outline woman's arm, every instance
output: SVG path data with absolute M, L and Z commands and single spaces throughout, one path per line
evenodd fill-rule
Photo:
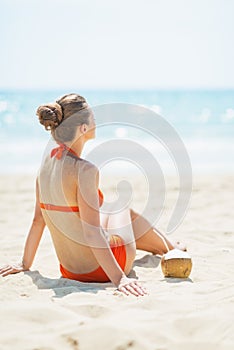
M 107 275 L 116 287 L 122 292 L 127 295 L 132 294 L 137 296 L 146 294 L 146 291 L 136 280 L 128 278 L 120 267 L 116 260 L 108 243 L 104 237 L 101 231 L 99 209 L 98 187 L 99 179 L 98 169 L 94 166 L 89 164 L 83 167 L 79 172 L 78 183 L 78 191 L 77 191 L 80 216 L 87 244 L 90 247 L 98 262 Z
M 27 270 L 31 267 L 38 247 L 45 227 L 45 222 L 41 211 L 39 197 L 39 192 L 38 181 L 36 181 L 36 200 L 34 216 L 32 224 L 25 244 L 24 253 L 22 261 L 23 267 Z
M 38 182 L 36 182 L 36 200 L 34 216 L 33 221 L 26 240 L 23 257 L 21 263 L 17 264 L 8 265 L 0 269 L 0 273 L 3 277 L 8 275 L 26 270 L 30 268 L 33 262 L 39 243 L 45 227 L 45 223 L 42 215 L 41 210 L 39 203 L 39 195 Z
M 108 243 L 104 237 L 101 231 L 99 209 L 98 186 L 99 178 L 98 169 L 94 166 L 90 164 L 86 164 L 79 172 L 78 183 L 78 189 L 77 193 L 79 210 L 86 241 L 88 246 L 90 247 L 98 262 L 113 283 L 118 286 L 122 277 L 126 275 L 124 273 L 118 264 L 112 252 Z

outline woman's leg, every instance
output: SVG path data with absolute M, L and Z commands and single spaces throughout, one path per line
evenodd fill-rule
M 134 234 L 136 243 L 136 248 L 142 250 L 150 252 L 156 254 L 162 255 L 168 251 L 174 249 L 175 247 L 182 250 L 186 250 L 186 247 L 178 242 L 174 244 L 170 241 L 160 232 L 158 232 L 156 228 L 152 227 L 150 223 L 142 216 L 138 214 L 131 209 L 130 208 L 130 213 L 132 224 Z M 162 240 L 161 235 L 163 238 Z M 164 240 L 166 243 L 165 245 Z
M 105 214 L 101 214 L 101 224 L 104 229 L 110 234 L 116 234 L 121 236 L 126 243 L 127 261 L 127 266 L 128 273 L 131 269 L 132 264 L 135 258 L 136 253 L 136 249 L 142 250 L 156 254 L 162 255 L 168 251 L 177 248 L 182 250 L 186 250 L 186 247 L 178 242 L 174 244 L 160 232 L 155 228 L 142 216 L 137 213 L 131 209 L 126 209 L 124 211 L 109 215 Z

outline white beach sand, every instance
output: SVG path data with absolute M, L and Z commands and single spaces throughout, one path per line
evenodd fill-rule
M 127 297 L 116 292 L 112 284 L 86 284 L 60 278 L 57 259 L 47 229 L 45 232 L 31 271 L 0 278 L 0 349 L 35 350 L 57 350 L 61 349 L 88 350 L 161 349 L 186 350 L 233 349 L 234 343 L 234 280 L 233 276 L 234 250 L 234 226 L 233 203 L 234 175 L 221 175 L 217 176 L 197 176 L 194 180 L 193 193 L 190 207 L 182 224 L 169 238 L 184 241 L 193 260 L 193 268 L 189 279 L 184 280 L 174 279 L 165 279 L 162 274 L 159 257 L 138 250 L 132 274 L 136 274 L 150 292 L 149 296 L 137 298 L 132 296 Z M 0 228 L 1 232 L 0 265 L 18 260 L 22 255 L 24 243 L 33 214 L 34 196 L 34 178 L 27 176 L 11 176 L 0 176 Z M 177 192 L 175 179 L 169 179 L 167 191 L 166 210 L 158 228 L 165 229 L 171 206 L 175 204 Z M 106 196 L 112 185 L 109 178 L 100 186 Z M 141 184 L 136 182 L 138 194 L 135 208 L 140 205 L 142 191 Z

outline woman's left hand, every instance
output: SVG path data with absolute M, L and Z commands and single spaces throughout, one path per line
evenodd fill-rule
M 18 263 L 16 263 L 8 265 L 6 265 L 0 268 L 0 276 L 4 277 L 10 274 L 14 274 L 27 270 L 24 267 L 22 262 Z

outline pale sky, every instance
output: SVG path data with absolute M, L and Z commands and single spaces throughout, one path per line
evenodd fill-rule
M 94 89 L 99 88 L 125 89 L 130 88 L 142 89 L 150 88 L 234 88 L 234 0 L 228 0 L 35 0 L 0 0 L 0 41 L 1 45 L 0 64 L 0 88 L 35 88 L 39 89 L 70 88 Z

